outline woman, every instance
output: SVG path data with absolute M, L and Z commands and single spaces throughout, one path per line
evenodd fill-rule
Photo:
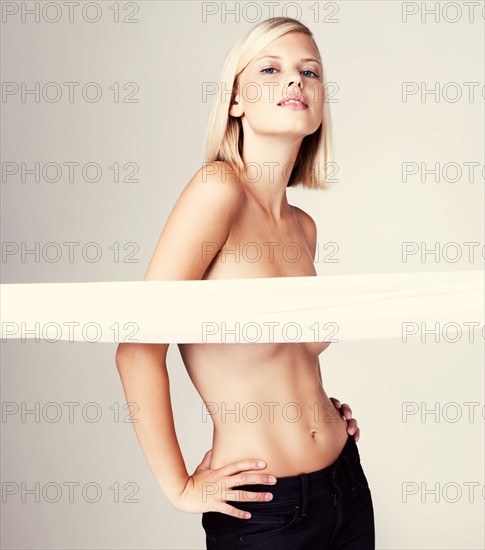
M 169 383 L 165 362 L 168 344 L 119 344 L 116 360 L 127 399 L 140 405 L 135 430 L 148 462 L 165 495 L 179 511 L 201 513 L 208 548 L 294 548 L 349 548 L 363 550 L 374 548 L 374 525 L 372 501 L 357 449 L 358 429 L 354 420 L 348 424 L 342 412 L 351 417 L 350 408 L 328 398 L 323 388 L 318 356 L 330 342 L 242 344 L 230 342 L 224 344 L 178 344 L 187 372 L 207 407 L 214 424 L 213 446 L 191 477 L 186 470 L 175 433 L 170 402 Z M 287 203 L 286 187 L 297 184 L 324 190 L 326 181 L 319 168 L 326 166 L 329 123 L 320 54 L 309 29 L 294 19 L 279 17 L 259 23 L 231 49 L 224 64 L 220 87 L 209 122 L 206 145 L 206 162 L 184 188 L 160 236 L 144 280 L 181 280 L 305 276 L 315 276 L 316 223 L 306 212 Z M 293 243 L 301 252 L 297 260 L 282 253 L 285 243 Z M 246 252 L 248 242 L 263 252 L 257 260 Z

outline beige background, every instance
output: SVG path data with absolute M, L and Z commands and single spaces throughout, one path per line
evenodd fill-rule
M 241 11 L 239 22 L 221 16 L 222 3 L 212 3 L 220 12 L 202 22 L 202 2 L 136 1 L 138 23 L 113 23 L 112 3 L 101 1 L 102 17 L 96 24 L 84 21 L 77 10 L 72 24 L 65 8 L 58 23 L 48 23 L 42 13 L 38 23 L 15 14 L 2 23 L 2 81 L 15 83 L 98 82 L 104 94 L 98 103 L 81 100 L 78 86 L 73 104 L 64 95 L 58 103 L 21 101 L 19 94 L 2 99 L 2 163 L 98 162 L 104 174 L 97 184 L 64 175 L 58 183 L 15 176 L 2 180 L 2 242 L 59 243 L 64 253 L 57 263 L 18 254 L 2 259 L 2 283 L 117 281 L 141 279 L 167 217 L 183 187 L 202 162 L 202 141 L 211 103 L 202 101 L 203 84 L 217 81 L 224 55 L 235 40 L 268 12 Z M 483 173 L 470 182 L 465 174 L 457 181 L 420 181 L 419 174 L 402 183 L 401 163 L 478 163 L 483 170 L 484 126 L 483 97 L 475 87 L 475 101 L 411 97 L 405 104 L 401 98 L 402 82 L 457 84 L 466 95 L 465 81 L 484 85 L 484 23 L 477 10 L 472 23 L 462 2 L 463 16 L 452 24 L 453 6 L 443 7 L 439 23 L 431 15 L 421 22 L 421 2 L 410 5 L 420 11 L 403 24 L 401 1 L 341 2 L 333 22 L 316 22 L 309 2 L 295 2 L 321 49 L 328 80 L 338 84 L 337 102 L 331 104 L 339 179 L 328 192 L 289 189 L 288 201 L 308 211 L 317 222 L 322 255 L 316 266 L 319 274 L 483 269 L 483 255 L 467 259 L 465 242 L 484 244 Z M 4 412 L 18 406 L 19 412 L 2 418 L 2 547 L 12 549 L 204 549 L 204 537 L 199 515 L 182 514 L 173 509 L 155 483 L 123 408 L 124 395 L 114 363 L 115 345 L 10 343 L 2 346 L 1 393 Z M 327 393 L 351 404 L 362 431 L 359 448 L 375 504 L 377 549 L 484 549 L 484 417 L 483 336 L 476 331 L 473 345 L 465 332 L 458 343 L 413 340 L 405 344 L 393 340 L 334 344 L 320 358 Z M 202 402 L 188 379 L 175 344 L 168 353 L 176 427 L 188 470 L 192 472 L 210 447 L 212 429 L 202 416 Z M 401 242 L 458 243 L 464 256 L 454 263 L 449 256 L 401 259 Z M 77 249 L 72 263 L 62 242 L 98 243 L 103 255 L 97 263 L 85 261 Z M 139 164 L 138 183 L 114 183 L 110 168 L 114 162 Z M 114 103 L 110 85 L 137 82 L 139 103 Z M 439 407 L 438 416 L 415 414 L 402 422 L 404 402 L 416 403 L 417 409 Z M 4 495 L 15 484 L 31 488 L 40 483 L 39 503 L 32 496 Z M 87 483 L 96 483 L 102 492 L 98 503 L 88 502 L 79 489 Z M 113 243 L 119 243 L 122 259 L 134 250 L 123 245 L 136 242 L 135 263 L 113 261 Z M 337 263 L 323 262 L 326 243 L 338 243 Z M 100 421 L 87 422 L 81 409 L 96 402 Z M 402 484 L 412 483 L 419 491 L 403 503 Z M 39 402 L 40 418 L 20 416 L 21 407 L 31 409 Z M 320 19 L 333 13 L 332 5 L 321 3 Z M 55 494 L 51 482 L 63 489 L 58 502 L 47 502 Z M 71 423 L 66 402 L 79 403 Z M 132 12 L 128 3 L 119 3 L 122 18 Z M 70 503 L 67 482 L 79 484 Z M 55 414 L 54 402 L 62 413 L 57 422 L 46 421 Z M 473 420 L 465 403 L 476 403 Z M 290 3 L 274 5 L 276 16 Z M 423 492 L 438 487 L 437 497 Z M 472 500 L 467 490 L 472 483 L 475 487 Z M 85 408 L 85 415 L 94 415 L 94 407 Z M 122 411 L 115 421 L 116 402 Z M 120 502 L 114 501 L 118 483 Z

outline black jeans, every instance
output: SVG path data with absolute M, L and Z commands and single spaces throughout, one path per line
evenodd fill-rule
M 248 502 L 226 501 L 239 509 L 250 511 L 253 516 L 249 519 L 241 519 L 217 512 L 202 513 L 202 525 L 205 531 L 207 550 L 230 550 L 235 549 L 258 550 L 375 550 L 374 512 L 370 489 L 360 462 L 360 456 L 353 436 L 349 435 L 342 452 L 334 463 L 320 470 L 295 476 L 279 477 L 275 485 L 252 484 L 237 486 L 239 490 L 273 492 L 273 499 L 268 502 Z

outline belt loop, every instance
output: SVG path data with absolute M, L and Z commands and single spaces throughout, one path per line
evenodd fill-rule
M 308 496 L 309 498 L 308 489 L 308 475 L 304 473 L 305 474 L 300 474 L 300 476 L 302 487 L 302 505 L 301 516 L 305 516 L 307 514 L 308 504 Z

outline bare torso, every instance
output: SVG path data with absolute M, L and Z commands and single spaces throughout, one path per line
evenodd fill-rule
M 330 344 L 323 342 L 305 343 L 277 343 L 177 344 L 189 375 L 206 406 L 214 425 L 211 468 L 218 468 L 239 459 L 256 458 L 265 460 L 268 466 L 258 472 L 267 472 L 280 477 L 318 470 L 333 463 L 339 455 L 347 439 L 347 423 L 335 408 L 325 392 L 319 377 L 319 354 Z M 291 207 L 278 223 L 272 222 L 250 197 L 246 197 L 223 248 L 215 257 L 204 274 L 203 279 L 224 279 L 270 277 L 316 276 L 314 264 L 296 210 Z M 298 248 L 302 255 L 294 262 Z M 297 243 L 290 246 L 283 250 L 285 243 Z

